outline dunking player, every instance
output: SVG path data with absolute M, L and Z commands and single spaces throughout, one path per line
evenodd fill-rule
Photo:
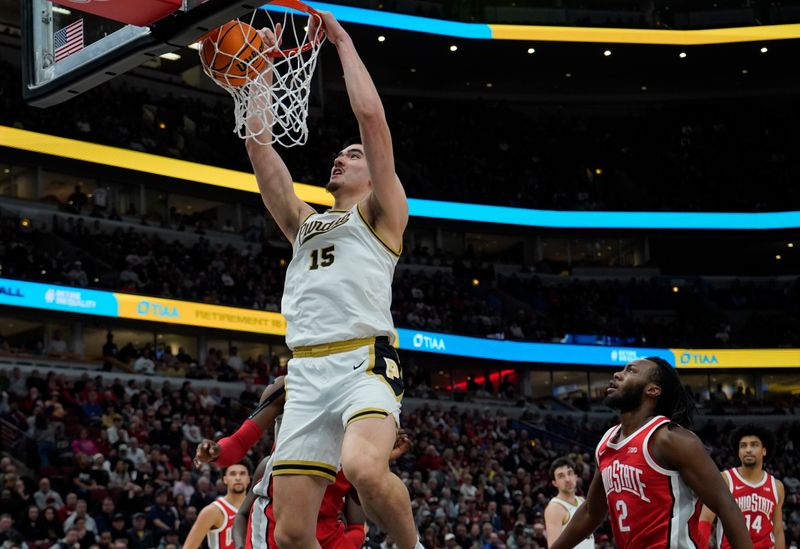
M 287 321 L 286 343 L 294 353 L 288 367 L 286 404 L 273 467 L 277 544 L 283 549 L 312 549 L 318 546 L 313 527 L 328 482 L 334 482 L 339 465 L 357 490 L 366 513 L 404 549 L 421 548 L 413 519 L 408 492 L 401 480 L 390 472 L 388 462 L 395 440 L 403 389 L 402 372 L 391 342 L 395 333 L 390 312 L 391 283 L 408 217 L 406 194 L 395 172 L 392 141 L 380 97 L 347 32 L 329 12 L 321 14 L 328 40 L 336 47 L 342 66 L 347 93 L 360 130 L 361 143 L 346 147 L 336 156 L 327 188 L 334 197 L 334 208 L 320 215 L 295 195 L 289 170 L 273 147 L 248 139 L 246 145 L 264 203 L 293 248 L 293 257 L 287 270 L 281 309 Z M 266 47 L 274 47 L 279 39 L 269 30 L 261 31 Z
M 246 495 L 250 480 L 248 467 L 242 463 L 230 465 L 226 468 L 223 477 L 223 481 L 227 488 L 227 494 L 217 499 L 202 509 L 190 531 L 183 546 L 187 549 L 198 549 L 205 536 L 209 549 L 233 549 L 233 522 L 239 508 Z
M 316 537 L 323 549 L 359 549 L 364 542 L 364 518 L 357 495 L 341 470 L 337 474 L 335 483 L 328 485 L 317 518 Z M 216 442 L 205 440 L 198 446 L 195 459 L 195 465 L 212 462 L 223 465 L 240 460 L 260 438 L 263 432 L 275 425 L 278 432 L 284 405 L 284 378 L 280 377 L 264 390 L 259 406 L 233 435 Z M 274 517 L 272 472 L 274 457 L 274 451 L 272 456 L 263 459 L 254 473 L 254 485 L 240 506 L 233 528 L 234 548 L 277 548 L 274 537 L 275 521 Z M 410 448 L 410 439 L 401 431 L 390 456 L 391 460 L 397 459 Z M 342 513 L 347 519 L 346 524 L 339 520 Z
M 544 516 L 548 546 L 552 545 L 561 534 L 564 527 L 572 518 L 585 499 L 576 495 L 576 488 L 577 478 L 573 461 L 566 457 L 561 457 L 553 461 L 549 470 L 552 485 L 557 488 L 558 492 L 556 496 L 552 498 L 545 509 Z M 594 549 L 595 545 L 593 535 L 591 535 L 577 544 L 577 549 Z
M 771 457 L 775 448 L 775 441 L 773 433 L 764 427 L 752 424 L 739 427 L 732 434 L 730 440 L 731 446 L 738 454 L 740 466 L 723 471 L 722 476 L 745 517 L 745 522 L 755 549 L 786 549 L 782 511 L 785 494 L 783 483 L 763 469 L 764 460 Z M 708 507 L 704 505 L 700 519 L 701 540 L 700 547 L 707 548 L 712 525 L 716 516 Z M 716 536 L 718 548 L 727 549 L 731 546 L 718 524 Z
M 612 376 L 604 403 L 621 412 L 621 423 L 605 432 L 596 449 L 597 468 L 585 501 L 550 549 L 572 548 L 594 531 L 609 513 L 616 546 L 620 549 L 696 549 L 698 537 L 699 498 L 720 517 L 726 534 L 734 549 L 751 549 L 752 545 L 741 513 L 697 436 L 687 429 L 694 406 L 681 384 L 676 370 L 660 357 L 634 360 Z

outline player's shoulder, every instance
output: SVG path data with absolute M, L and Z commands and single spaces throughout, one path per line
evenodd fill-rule
M 688 429 L 672 422 L 665 422 L 657 427 L 652 433 L 649 446 L 650 453 L 661 458 L 667 463 L 671 463 L 677 467 L 677 464 L 692 461 L 701 455 L 707 455 L 705 447 L 697 435 Z
M 552 497 L 548 503 L 545 508 L 545 515 L 551 515 L 549 516 L 557 515 L 561 515 L 568 512 L 565 506 L 557 497 Z

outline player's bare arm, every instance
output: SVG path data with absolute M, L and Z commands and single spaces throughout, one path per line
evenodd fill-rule
M 328 40 L 336 46 L 341 62 L 350 103 L 359 125 L 362 142 L 372 184 L 372 194 L 361 204 L 365 218 L 395 251 L 401 249 L 403 232 L 408 222 L 408 205 L 404 189 L 396 173 L 391 135 L 382 103 L 371 77 L 358 54 L 349 35 L 329 12 L 321 12 Z
M 231 458 L 231 461 L 239 461 L 249 449 L 260 437 L 262 433 L 272 428 L 276 419 L 283 411 L 285 401 L 284 382 L 284 376 L 279 376 L 274 382 L 266 387 L 262 393 L 260 400 L 260 404 L 248 420 L 253 422 L 260 432 L 252 429 L 243 435 L 238 435 L 247 439 L 240 442 L 237 454 Z M 204 464 L 216 461 L 220 458 L 222 449 L 219 442 L 205 439 L 197 446 L 194 464 L 198 468 Z M 246 429 L 247 420 L 233 436 L 236 437 L 242 429 Z M 253 437 L 258 437 L 254 442 Z
M 260 482 L 263 477 L 269 457 L 265 457 L 258 465 L 255 470 L 253 480 L 246 496 L 242 503 L 239 507 L 232 528 L 232 535 L 235 549 L 244 549 L 246 543 L 247 527 L 251 508 L 253 504 L 258 497 L 254 492 L 254 487 Z
M 716 514 L 704 504 L 702 508 L 701 513 L 699 520 L 702 522 L 707 522 L 712 524 L 716 518 Z M 727 477 L 721 472 L 720 475 L 727 486 L 729 486 L 728 484 Z
M 296 195 L 292 177 L 284 162 L 272 145 L 263 145 L 251 137 L 246 140 L 246 149 L 252 165 L 263 202 L 285 236 L 292 244 L 302 222 L 315 211 L 304 202 Z M 274 48 L 278 42 L 281 29 L 279 23 L 274 30 L 262 29 L 258 31 L 267 49 Z M 251 117 L 247 121 L 248 126 L 262 123 Z M 250 100 L 256 102 L 268 101 L 267 98 L 260 97 Z M 259 128 L 249 128 L 257 133 Z M 267 141 L 262 134 L 261 141 Z M 272 76 L 270 71 L 266 77 Z M 260 106 L 251 104 L 250 107 Z
M 733 498 L 728 487 L 698 437 L 690 431 L 674 424 L 655 431 L 651 440 L 651 453 L 655 461 L 664 468 L 678 471 L 683 479 L 712 512 L 717 515 L 722 523 L 725 534 L 733 549 L 752 549 L 752 543 L 742 513 Z
M 184 549 L 198 549 L 209 531 L 221 527 L 225 519 L 221 510 L 216 505 L 208 505 L 200 512 L 183 545 Z
M 597 529 L 608 514 L 607 500 L 599 470 L 596 470 L 587 494 L 585 502 L 580 506 L 566 526 L 552 545 L 548 544 L 551 549 L 571 549 Z
M 548 545 L 551 546 L 560 535 L 569 518 L 569 514 L 563 506 L 556 503 L 551 502 L 547 505 L 544 514 L 546 534 Z
M 773 515 L 773 532 L 775 539 L 775 549 L 786 549 L 786 544 L 784 526 L 783 522 L 782 509 L 785 498 L 785 488 L 782 482 L 776 479 L 776 483 L 778 492 L 778 502 Z

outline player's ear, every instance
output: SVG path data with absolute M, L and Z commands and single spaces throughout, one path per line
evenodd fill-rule
M 661 387 L 653 383 L 649 383 L 645 389 L 645 394 L 652 398 L 657 398 L 661 395 L 662 391 Z

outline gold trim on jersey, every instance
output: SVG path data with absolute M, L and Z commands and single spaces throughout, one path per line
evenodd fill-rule
M 365 346 L 370 346 L 371 350 L 371 363 L 374 363 L 374 351 L 375 337 L 363 338 L 310 346 L 299 346 L 292 350 L 293 358 L 325 357 L 329 355 L 352 351 Z
M 354 413 L 346 422 L 346 426 L 348 426 L 352 423 L 359 421 L 363 419 L 372 418 L 382 419 L 391 414 L 387 411 L 382 409 L 374 408 L 365 408 L 367 409 L 360 410 Z
M 329 209 L 324 212 L 326 213 L 345 213 L 349 211 L 349 210 L 330 209 Z
M 383 239 L 366 219 L 361 210 L 360 204 L 358 204 L 356 208 L 359 216 L 371 233 L 379 242 L 385 249 L 393 255 L 399 258 L 402 254 L 403 246 L 401 242 L 399 250 L 395 250 Z
M 337 467 L 322 462 L 299 460 L 281 460 L 274 463 L 272 473 L 273 476 L 289 475 L 301 475 L 318 476 L 334 482 L 338 471 Z

